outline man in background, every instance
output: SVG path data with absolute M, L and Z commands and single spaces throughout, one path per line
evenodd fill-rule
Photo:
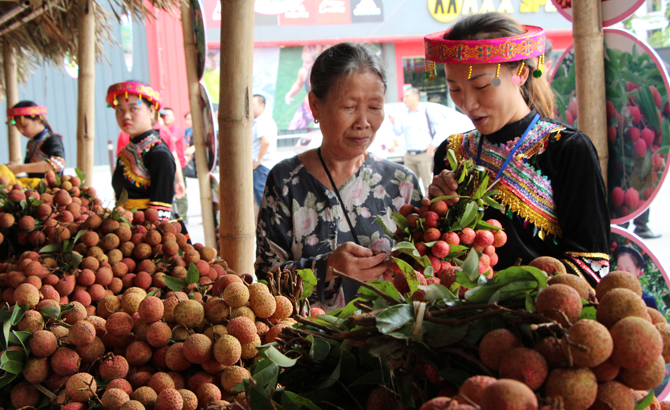
M 388 117 L 393 125 L 394 133 L 398 136 L 404 133 L 406 153 L 404 157 L 404 163 L 421 181 L 425 195 L 428 191 L 428 187 L 432 181 L 432 168 L 434 152 L 445 137 L 437 132 L 442 115 L 429 109 L 427 104 L 420 103 L 420 94 L 418 88 L 412 87 L 404 92 L 403 101 L 408 109 L 398 118 Z
M 253 171 L 253 180 L 254 198 L 257 206 L 260 206 L 268 174 L 270 170 L 276 163 L 274 158 L 277 148 L 277 126 L 270 113 L 265 113 L 265 106 L 266 102 L 265 97 L 256 93 L 253 97 L 253 106 L 254 120 L 252 132 L 252 149 Z

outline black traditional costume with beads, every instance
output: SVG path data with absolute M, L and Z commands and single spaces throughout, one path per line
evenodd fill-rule
M 594 287 L 609 270 L 609 241 L 610 223 L 605 185 L 603 180 L 596 150 L 588 137 L 579 131 L 554 120 L 541 117 L 529 132 L 493 189 L 499 192 L 497 199 L 503 206 L 503 211 L 489 207 L 485 212 L 485 219 L 499 220 L 507 235 L 507 243 L 497 251 L 499 258 L 496 271 L 514 265 L 519 257 L 525 265 L 538 256 L 551 256 L 561 260 L 569 272 L 582 276 Z M 458 159 L 467 158 L 477 160 L 481 141 L 480 164 L 496 175 L 514 145 L 532 122 L 538 112 L 534 111 L 519 121 L 507 125 L 495 133 L 484 137 L 477 131 L 451 136 L 436 149 L 434 174 L 448 168 L 447 149 L 453 149 Z
M 44 130 L 29 141 L 26 148 L 26 155 L 23 164 L 27 164 L 45 161 L 52 167 L 56 175 L 61 175 L 65 167 L 65 157 L 63 143 L 60 138 L 51 134 L 46 127 Z M 28 178 L 44 178 L 44 173 L 38 172 L 36 173 L 28 173 Z
M 159 136 L 157 131 L 152 129 L 131 139 L 130 143 L 120 151 L 117 157 L 117 165 L 111 182 L 118 200 L 123 190 L 127 190 L 128 200 L 123 206 L 128 209 L 136 208 L 140 210 L 151 208 L 157 209 L 160 220 L 169 220 L 171 216 L 171 211 L 174 194 L 175 163 L 174 158 L 167 145 Z

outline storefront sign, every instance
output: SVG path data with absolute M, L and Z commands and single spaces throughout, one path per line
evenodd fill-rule
M 279 26 L 301 26 L 312 25 L 316 23 L 315 10 L 315 5 L 314 0 L 304 0 L 302 3 L 293 9 L 279 16 Z
M 351 24 L 350 5 L 350 0 L 317 0 L 316 20 L 316 24 L 320 25 L 325 24 Z
M 433 18 L 441 22 L 447 23 L 453 21 L 461 15 L 466 15 L 483 13 L 488 12 L 497 12 L 509 14 L 514 14 L 517 10 L 521 13 L 536 13 L 544 9 L 545 12 L 556 12 L 556 9 L 550 0 L 523 0 L 519 1 L 505 0 L 428 0 L 427 2 L 429 11 Z
M 383 9 L 383 5 L 381 0 L 353 0 L 351 10 L 351 20 L 353 23 L 366 22 L 375 22 L 384 20 Z
M 303 2 L 303 0 L 255 0 L 255 4 L 254 9 L 256 13 L 272 15 L 282 14 L 288 11 L 293 9 Z

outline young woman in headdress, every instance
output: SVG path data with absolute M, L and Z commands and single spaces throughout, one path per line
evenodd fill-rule
M 7 117 L 9 122 L 17 127 L 20 133 L 31 140 L 27 144 L 24 164 L 17 164 L 13 163 L 7 164 L 8 169 L 15 174 L 26 172 L 29 178 L 43 178 L 47 170 L 53 170 L 56 175 L 61 175 L 65 167 L 65 157 L 62 137 L 54 133 L 46 119 L 47 109 L 31 101 L 22 101 L 7 110 Z
M 603 181 L 597 152 L 589 138 L 581 132 L 554 119 L 553 95 L 541 73 L 544 68 L 545 32 L 540 27 L 526 26 L 503 14 L 489 13 L 467 17 L 456 23 L 451 30 L 425 36 L 427 66 L 434 77 L 434 63 L 444 63 L 451 100 L 474 122 L 475 130 L 448 138 L 436 151 L 434 162 L 434 178 L 429 190 L 432 197 L 453 194 L 458 185 L 448 167 L 447 150 L 453 149 L 458 159 L 472 159 L 489 170 L 503 210 L 488 207 L 484 219 L 494 218 L 501 223 L 507 235 L 507 244 L 498 250 L 499 260 L 496 270 L 512 266 L 519 259 L 525 264 L 539 256 L 552 256 L 561 260 L 569 272 L 584 277 L 593 287 L 609 270 L 608 254 L 610 223 L 605 185 Z M 452 205 L 457 199 L 448 200 Z
M 138 208 L 138 210 L 155 209 L 160 220 L 167 220 L 171 218 L 175 178 L 175 160 L 167 144 L 153 127 L 157 111 L 161 108 L 160 93 L 149 86 L 138 82 L 129 81 L 115 84 L 109 87 L 106 100 L 109 106 L 115 109 L 116 120 L 121 130 L 130 136 L 130 142 L 117 154 L 117 164 L 112 179 L 112 184 L 118 201 L 124 189 L 128 193 L 128 199 L 123 206 L 127 209 Z M 182 232 L 186 234 L 185 227 L 182 225 Z

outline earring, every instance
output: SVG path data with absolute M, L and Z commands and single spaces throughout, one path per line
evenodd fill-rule
M 436 67 L 434 62 L 432 61 L 431 61 L 426 64 L 426 77 L 427 81 L 431 82 L 435 80 L 436 76 Z
M 512 77 L 512 82 L 516 85 L 522 84 L 521 83 L 521 74 L 523 73 L 523 69 L 525 65 L 525 62 L 522 62 L 522 63 L 517 74 Z
M 314 119 L 314 123 L 317 124 L 319 123 L 319 120 L 318 119 Z
M 541 77 L 544 70 L 545 61 L 545 57 L 543 53 L 539 58 L 538 61 L 538 65 L 537 69 L 533 71 L 533 77 L 535 78 L 539 78 Z
M 501 81 L 499 77 L 500 67 L 500 63 L 497 64 L 497 65 L 495 78 L 492 80 L 491 85 L 495 87 L 496 87 L 500 86 L 501 82 Z

